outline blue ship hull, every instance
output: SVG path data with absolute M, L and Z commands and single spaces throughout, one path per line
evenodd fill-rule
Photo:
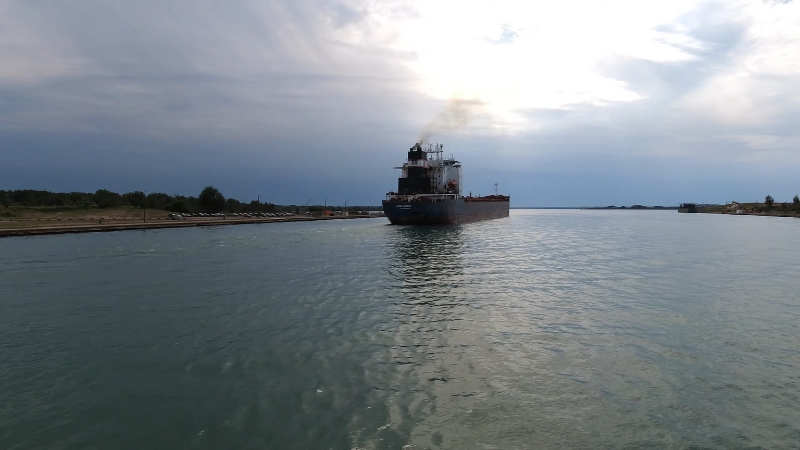
M 401 201 L 383 200 L 383 209 L 386 216 L 393 225 L 441 225 L 465 223 L 480 220 L 509 217 L 509 201 L 484 201 L 468 200 L 464 198 L 458 198 L 423 202 L 419 201 Z

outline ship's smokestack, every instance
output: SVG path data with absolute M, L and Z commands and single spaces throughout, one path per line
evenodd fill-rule
M 427 160 L 427 153 L 423 151 L 421 146 L 419 143 L 415 143 L 415 145 L 411 147 L 408 153 L 408 161 Z

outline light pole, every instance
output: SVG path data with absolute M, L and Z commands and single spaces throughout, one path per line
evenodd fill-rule
M 147 194 L 147 190 L 144 191 L 144 196 L 142 200 L 143 216 L 143 223 L 146 223 L 146 204 Z
M 257 199 L 258 208 L 259 212 L 261 210 L 260 203 L 260 195 L 258 195 L 258 201 Z
M 349 199 L 345 201 L 344 205 L 344 209 L 346 209 L 347 204 L 351 198 L 347 198 Z

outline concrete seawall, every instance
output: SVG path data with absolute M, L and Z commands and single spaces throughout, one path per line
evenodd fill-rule
M 173 220 L 164 220 L 156 222 L 139 222 L 96 224 L 84 224 L 17 228 L 0 229 L 0 237 L 29 236 L 60 234 L 105 232 L 133 230 L 140 230 L 174 228 L 221 226 L 251 224 L 262 224 L 327 220 L 342 220 L 368 218 L 376 218 L 376 216 L 366 216 L 302 217 L 293 216 L 281 218 L 237 219 L 229 218 L 225 219 Z

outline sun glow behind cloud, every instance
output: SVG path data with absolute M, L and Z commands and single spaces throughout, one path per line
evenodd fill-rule
M 394 25 L 394 48 L 417 56 L 410 63 L 420 78 L 416 90 L 438 99 L 458 98 L 481 102 L 497 128 L 514 131 L 534 127 L 519 112 L 536 108 L 566 108 L 579 104 L 604 104 L 639 100 L 644 96 L 630 89 L 626 82 L 601 74 L 600 65 L 611 58 L 637 58 L 665 64 L 681 63 L 695 59 L 703 44 L 674 27 L 667 27 L 677 18 L 696 7 L 697 1 L 651 2 L 620 0 L 599 3 L 591 1 L 525 2 L 506 0 L 487 2 L 466 2 L 454 0 L 441 0 L 415 3 L 412 8 L 418 13 L 395 22 L 391 17 L 392 9 L 372 10 L 373 18 L 384 27 Z

